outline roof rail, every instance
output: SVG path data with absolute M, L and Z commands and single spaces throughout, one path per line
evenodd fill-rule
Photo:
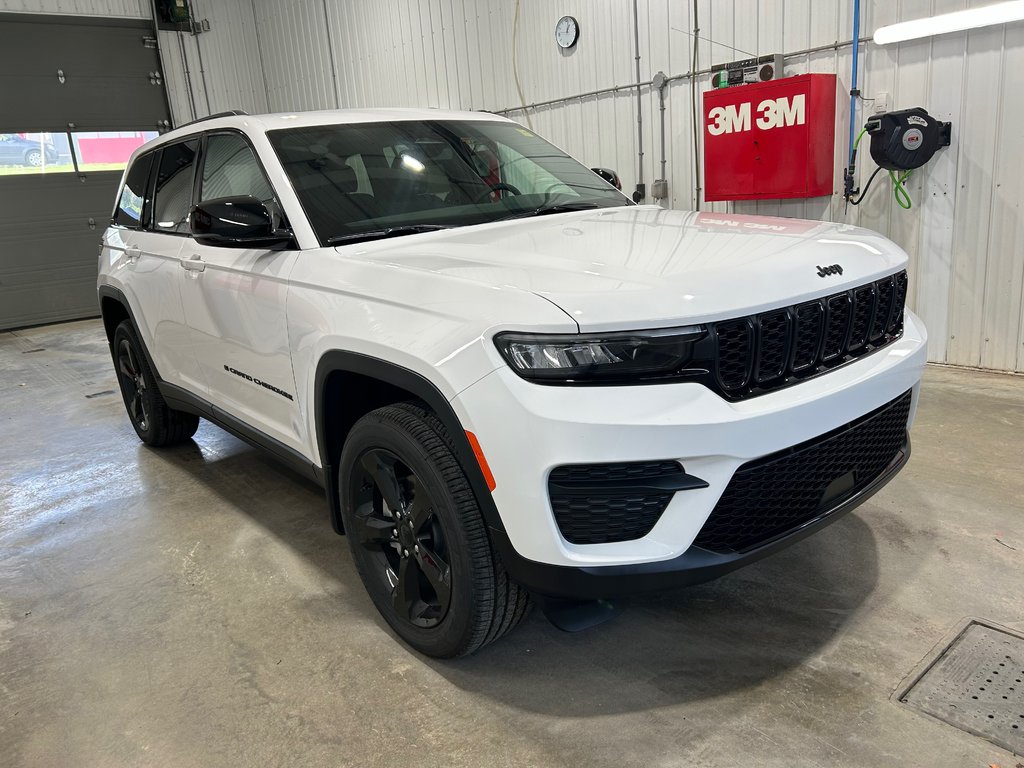
M 220 112 L 196 119 L 175 127 L 177 128 L 181 128 L 214 119 L 232 116 L 245 116 L 249 114 L 242 110 L 227 110 L 229 111 Z

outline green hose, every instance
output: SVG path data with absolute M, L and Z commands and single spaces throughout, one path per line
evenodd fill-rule
M 910 169 L 898 177 L 894 171 L 890 170 L 888 173 L 893 184 L 893 190 L 896 201 L 902 209 L 909 210 L 912 206 L 912 201 L 904 185 L 911 175 Z M 868 131 L 866 125 L 856 137 L 853 148 L 855 157 L 860 143 L 863 137 Z
M 867 131 L 866 125 L 860 132 L 857 136 L 854 145 L 854 152 L 856 152 L 859 146 L 860 141 Z
M 904 186 L 904 184 L 910 176 L 912 171 L 909 170 L 898 177 L 895 172 L 890 170 L 889 175 L 893 184 L 895 201 L 905 210 L 912 208 L 912 201 L 907 190 Z

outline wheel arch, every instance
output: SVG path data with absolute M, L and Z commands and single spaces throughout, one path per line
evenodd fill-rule
M 354 352 L 331 350 L 321 356 L 316 368 L 314 412 L 317 447 L 321 460 L 332 525 L 336 532 L 343 533 L 338 492 L 338 461 L 348 432 L 359 418 L 378 407 L 407 400 L 419 400 L 434 413 L 447 429 L 453 446 L 456 459 L 465 473 L 488 527 L 498 535 L 498 541 L 507 540 L 499 514 L 464 427 L 448 400 L 433 382 L 416 372 L 385 360 Z
M 127 298 L 121 290 L 109 285 L 101 285 L 98 289 L 101 316 L 108 343 L 112 347 L 113 337 L 118 325 L 126 319 L 130 322 L 151 370 L 158 381 L 163 381 L 146 344 Z

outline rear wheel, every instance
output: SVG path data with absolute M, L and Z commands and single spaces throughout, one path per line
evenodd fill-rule
M 198 428 L 199 416 L 172 409 L 167 405 L 157 386 L 156 379 L 142 351 L 142 347 L 130 322 L 126 319 L 116 328 L 113 340 L 113 355 L 120 388 L 127 411 L 133 426 L 140 439 L 147 444 L 155 447 L 168 446 L 183 442 L 193 436 Z
M 33 167 L 40 167 L 42 164 L 42 153 L 37 149 L 33 149 L 26 152 L 25 159 L 27 165 Z
M 432 657 L 465 656 L 503 635 L 521 621 L 529 606 L 529 596 L 507 574 L 492 548 L 480 510 L 443 425 L 433 414 L 414 404 L 404 403 L 372 411 L 354 425 L 342 451 L 339 476 L 343 520 L 354 563 L 376 608 L 396 633 L 412 647 Z

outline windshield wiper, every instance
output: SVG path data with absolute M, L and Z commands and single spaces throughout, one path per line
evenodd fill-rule
M 352 243 L 375 240 L 452 228 L 455 225 L 435 224 L 418 224 L 416 225 L 405 225 L 342 235 L 332 236 L 326 240 L 325 245 L 329 246 L 344 243 Z
M 503 217 L 497 220 L 503 220 L 570 212 L 596 209 L 600 207 L 597 202 L 570 202 L 544 205 L 536 208 L 523 210 L 508 216 Z

